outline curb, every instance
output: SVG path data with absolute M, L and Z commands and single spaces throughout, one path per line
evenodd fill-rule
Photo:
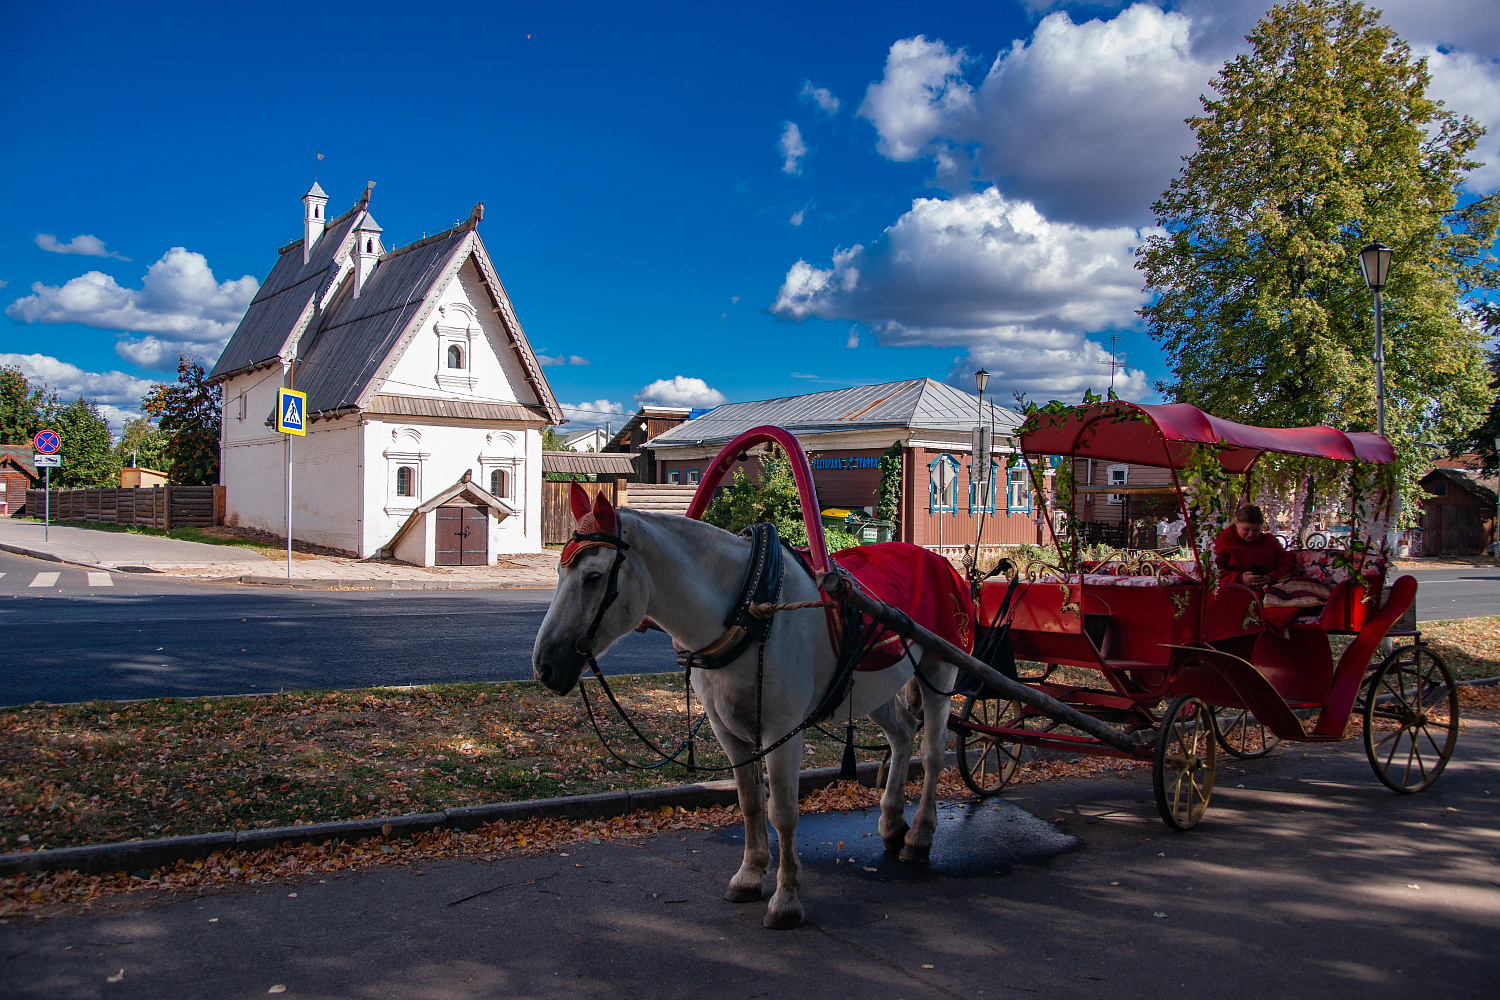
M 52 553 L 28 548 L 10 543 L 0 542 L 0 550 L 11 553 L 65 565 L 73 565 L 93 570 L 111 572 L 122 572 L 119 568 L 100 564 L 90 563 L 67 559 Z
M 107 844 L 0 854 L 0 877 L 43 871 L 72 870 L 85 874 L 160 868 L 178 861 L 192 861 L 220 851 L 251 851 L 330 840 L 356 841 L 368 837 L 404 837 L 443 827 L 465 831 L 498 821 L 513 822 L 530 819 L 607 819 L 646 809 L 677 808 L 691 809 L 737 804 L 739 795 L 733 778 L 700 783 L 453 808 L 437 812 L 244 831 L 233 831 Z M 800 771 L 799 797 L 838 781 L 839 766 Z M 857 766 L 857 781 L 873 788 L 880 762 L 864 762 Z M 920 774 L 921 760 L 913 757 L 908 774 Z
M 345 589 L 390 590 L 521 590 L 552 591 L 555 587 L 529 583 L 525 584 L 497 581 L 402 580 L 313 578 L 289 580 L 283 577 L 254 574 L 246 574 L 225 579 L 248 585 L 280 587 L 290 589 Z

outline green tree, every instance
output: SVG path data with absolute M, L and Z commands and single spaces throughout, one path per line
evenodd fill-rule
M 0 444 L 26 444 L 42 426 L 42 416 L 56 406 L 55 396 L 50 396 L 42 386 L 33 385 L 17 367 L 0 367 Z
M 760 458 L 759 476 L 751 477 L 742 469 L 736 469 L 731 482 L 709 503 L 702 520 L 735 533 L 754 523 L 771 522 L 781 537 L 794 545 L 806 545 L 809 541 L 801 510 L 799 494 L 789 461 L 784 454 L 777 450 Z M 854 535 L 838 530 L 824 530 L 829 551 L 835 551 L 859 544 Z
M 112 448 L 112 439 L 108 424 L 95 403 L 81 398 L 45 415 L 46 423 L 60 434 L 62 465 L 53 471 L 50 482 L 53 488 L 118 487 L 119 465 Z
M 1153 208 L 1162 232 L 1147 239 L 1137 256 L 1155 300 L 1141 311 L 1150 335 L 1165 345 L 1173 376 L 1158 387 L 1165 395 L 1232 419 L 1276 426 L 1328 424 L 1352 431 L 1375 428 L 1373 305 L 1357 261 L 1359 247 L 1374 240 L 1395 248 L 1385 299 L 1387 429 L 1402 458 L 1403 491 L 1413 496 L 1423 463 L 1414 442 L 1458 436 L 1473 424 L 1490 400 L 1480 327 L 1462 297 L 1497 285 L 1492 254 L 1500 198 L 1467 198 L 1460 189 L 1483 129 L 1426 96 L 1427 66 L 1365 5 L 1347 0 L 1295 0 L 1273 7 L 1247 38 L 1252 49 L 1225 64 L 1201 115 L 1189 119 L 1198 148 Z
M 177 384 L 154 384 L 142 401 L 142 410 L 158 419 L 159 431 L 167 437 L 165 453 L 170 464 L 173 482 L 184 485 L 210 485 L 218 482 L 222 393 L 219 386 L 207 384 L 205 370 L 196 358 L 183 355 L 179 359 Z
M 878 462 L 880 477 L 875 515 L 878 518 L 900 524 L 900 506 L 902 497 L 903 467 L 903 452 L 901 444 L 898 440 L 883 453 Z
M 566 442 L 557 432 L 555 427 L 550 425 L 543 428 L 542 435 L 542 444 L 543 450 L 556 451 L 574 451 L 573 447 Z
M 132 466 L 150 469 L 171 475 L 171 462 L 167 453 L 169 442 L 167 436 L 146 417 L 134 417 L 127 421 L 115 450 L 117 461 L 122 468 Z
M 1500 434 L 1500 343 L 1496 343 L 1490 350 L 1488 365 L 1490 376 L 1489 391 L 1492 398 L 1488 409 L 1481 421 L 1464 436 L 1449 442 L 1449 454 L 1455 456 L 1466 453 L 1477 453 L 1482 460 L 1484 473 L 1495 474 L 1500 467 L 1500 456 L 1497 456 L 1496 441 Z M 1500 304 L 1488 303 L 1481 310 L 1486 319 L 1486 330 L 1492 336 L 1500 336 Z

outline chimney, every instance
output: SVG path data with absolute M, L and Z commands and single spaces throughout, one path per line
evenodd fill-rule
M 367 211 L 362 213 L 353 233 L 354 241 L 351 253 L 354 269 L 354 296 L 358 297 L 364 284 L 374 270 L 383 250 L 380 238 L 381 228 Z
M 309 261 L 314 246 L 323 233 L 326 223 L 326 205 L 329 198 L 316 181 L 302 199 L 305 205 L 304 226 L 304 265 Z

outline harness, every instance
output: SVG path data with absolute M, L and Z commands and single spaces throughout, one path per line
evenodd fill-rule
M 584 658 L 614 709 L 638 740 L 660 759 L 647 766 L 626 759 L 611 747 L 598 722 L 584 684 L 578 685 L 590 722 L 606 751 L 618 762 L 633 769 L 652 770 L 673 762 L 690 770 L 719 773 L 760 760 L 808 728 L 816 726 L 830 718 L 852 690 L 854 670 L 878 639 L 882 626 L 872 620 L 861 630 L 860 613 L 850 605 L 826 601 L 775 604 L 784 580 L 783 544 L 773 524 L 759 522 L 741 532 L 752 541 L 752 552 L 735 601 L 724 618 L 725 632 L 707 647 L 691 651 L 674 644 L 684 677 L 691 719 L 691 669 L 720 669 L 739 658 L 752 643 L 759 643 L 756 686 L 756 751 L 744 760 L 722 767 L 696 765 L 694 758 L 694 738 L 706 719 L 706 712 L 691 725 L 686 739 L 673 751 L 665 751 L 641 731 L 621 705 L 597 663 L 593 645 L 605 614 L 618 597 L 618 577 L 629 547 L 620 535 L 599 531 L 572 533 L 573 545 L 609 546 L 616 551 L 608 573 L 605 593 L 586 633 L 577 640 L 574 650 Z M 761 717 L 765 645 L 776 613 L 780 611 L 838 607 L 845 625 L 833 677 L 808 717 L 769 746 L 762 746 Z M 854 777 L 852 715 L 848 723 L 841 777 Z

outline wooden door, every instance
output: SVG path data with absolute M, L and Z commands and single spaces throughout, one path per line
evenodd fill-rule
M 463 507 L 461 522 L 461 564 L 482 566 L 487 564 L 487 539 L 488 518 L 486 509 L 474 507 Z
M 441 566 L 456 566 L 462 564 L 464 507 L 458 506 L 439 506 L 436 511 L 435 564 Z

